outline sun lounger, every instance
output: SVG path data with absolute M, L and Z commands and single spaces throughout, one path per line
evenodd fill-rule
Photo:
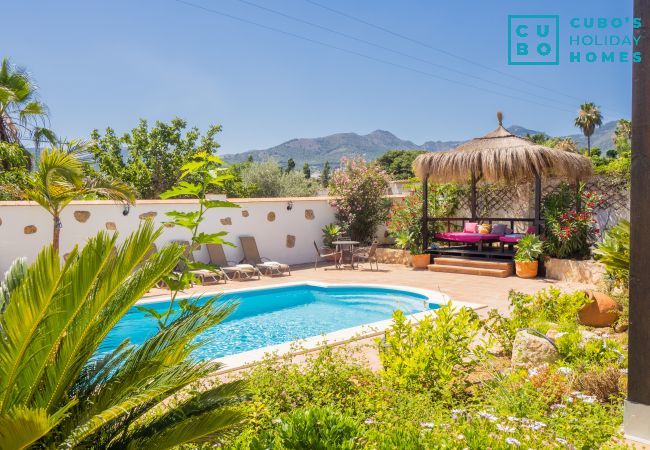
M 208 252 L 211 264 L 218 266 L 225 274 L 230 279 L 235 279 L 240 280 L 251 279 L 256 276 L 260 279 L 261 273 L 259 269 L 249 264 L 239 264 L 227 260 L 222 244 L 207 244 Z
M 210 280 L 217 284 L 221 279 L 226 283 L 228 278 L 224 272 L 219 269 L 220 268 L 215 267 L 214 269 L 203 269 L 189 270 L 189 272 L 199 278 L 202 284 L 206 284 L 205 281 Z M 193 254 L 190 250 L 190 242 L 182 240 L 172 241 L 185 247 L 184 256 L 190 261 L 195 261 L 193 255 Z M 177 269 L 181 270 L 183 269 L 182 264 L 183 264 L 182 260 Z
M 253 265 L 259 269 L 264 274 L 273 276 L 276 275 L 281 275 L 285 272 L 291 274 L 289 265 L 271 260 L 265 257 L 261 257 L 254 237 L 250 236 L 241 236 L 240 238 L 241 246 L 244 256 L 243 262 Z

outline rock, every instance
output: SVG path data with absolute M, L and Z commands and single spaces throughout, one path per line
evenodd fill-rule
M 276 216 L 274 212 L 269 212 L 267 215 L 267 219 L 270 223 L 271 222 L 275 221 Z
M 142 220 L 147 220 L 152 219 L 157 216 L 157 212 L 153 211 L 148 211 L 150 212 L 146 212 L 139 215 L 139 219 Z
M 34 225 L 29 225 L 24 227 L 24 234 L 33 234 L 37 232 L 37 227 Z
M 113 222 L 106 222 L 105 224 L 105 228 L 110 231 L 115 231 L 117 228 L 115 223 Z
M 91 214 L 89 211 L 74 211 L 73 215 L 76 220 L 81 223 L 84 223 L 90 218 Z
M 232 219 L 229 217 L 225 217 L 227 218 L 220 219 L 220 222 L 223 226 L 232 225 Z
M 286 238 L 286 247 L 289 248 L 294 248 L 295 246 L 296 237 L 292 235 L 287 235 Z
M 615 332 L 620 333 L 622 333 L 628 330 L 629 326 L 630 325 L 626 322 L 620 322 L 622 323 L 617 323 L 614 328 Z
M 241 213 L 242 217 L 249 217 L 249 211 L 247 210 L 242 210 Z
M 517 332 L 513 345 L 511 363 L 513 367 L 524 367 L 526 368 L 537 367 L 544 364 L 554 362 L 558 357 L 558 351 L 549 339 L 532 334 L 525 330 Z
M 591 291 L 584 292 L 591 301 L 582 307 L 578 313 L 578 320 L 580 324 L 593 327 L 608 327 L 613 325 L 619 317 L 620 309 L 616 301 L 609 296 L 603 293 Z
M 311 209 L 306 209 L 305 212 L 305 218 L 308 220 L 314 220 L 315 216 L 314 211 Z

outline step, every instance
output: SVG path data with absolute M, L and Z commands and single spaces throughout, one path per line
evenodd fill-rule
M 434 272 L 439 272 L 485 276 L 503 278 L 509 277 L 512 273 L 512 270 L 500 269 L 496 269 L 472 267 L 452 265 L 436 264 L 432 264 L 428 266 L 428 270 Z
M 513 264 L 509 262 L 490 261 L 473 259 L 445 257 L 435 257 L 433 260 L 434 264 L 439 264 L 451 266 L 493 269 L 506 270 L 512 271 Z

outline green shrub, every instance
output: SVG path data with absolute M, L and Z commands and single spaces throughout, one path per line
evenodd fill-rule
M 390 383 L 402 387 L 408 387 L 414 389 L 425 389 L 438 395 L 444 399 L 450 399 L 465 387 L 465 378 L 486 356 L 486 345 L 474 343 L 481 330 L 481 323 L 474 311 L 466 308 L 455 310 L 448 304 L 438 309 L 435 318 L 428 316 L 415 324 L 411 324 L 401 311 L 396 311 L 393 316 L 394 323 L 385 333 L 385 341 L 380 349 L 380 358 L 384 368 L 383 374 Z
M 577 327 L 576 319 L 578 311 L 588 300 L 584 292 L 578 291 L 571 293 L 566 293 L 554 287 L 539 291 L 533 295 L 526 294 L 512 290 L 509 294 L 510 308 L 511 312 L 509 316 L 503 316 L 496 310 L 489 311 L 488 316 L 484 323 L 485 329 L 502 347 L 506 354 L 511 354 L 513 341 L 518 330 L 525 328 L 534 328 L 544 332 L 553 327 L 563 330 L 571 330 Z
M 328 450 L 333 449 L 348 450 L 362 447 L 359 437 L 360 433 L 358 424 L 352 419 L 330 408 L 313 408 L 311 409 L 299 409 L 284 417 L 271 435 L 272 437 L 271 443 L 273 448 L 292 450 L 310 449 L 315 450 Z
M 548 194 L 543 200 L 542 213 L 545 220 L 546 254 L 552 257 L 561 258 L 587 258 L 590 254 L 590 247 L 596 240 L 598 230 L 594 216 L 594 210 L 598 205 L 600 201 L 599 197 L 593 192 L 585 192 L 582 185 L 579 190 L 581 209 L 579 210 L 577 202 L 578 198 L 574 188 L 563 182 L 557 190 Z
M 626 220 L 621 220 L 618 224 L 606 232 L 602 240 L 593 251 L 595 259 L 599 261 L 605 265 L 608 277 L 619 287 L 627 288 L 629 284 L 630 250 L 630 223 Z
M 538 236 L 532 234 L 528 234 L 523 236 L 516 245 L 517 250 L 515 256 L 515 261 L 522 262 L 530 262 L 537 261 L 544 252 L 543 243 Z
M 385 222 L 391 202 L 385 196 L 388 192 L 388 185 L 390 178 L 376 163 L 367 163 L 361 156 L 353 159 L 342 158 L 339 168 L 333 173 L 329 186 L 329 195 L 337 198 L 330 203 L 335 209 L 337 220 L 352 239 L 363 242 L 368 242 L 373 239 L 378 226 Z

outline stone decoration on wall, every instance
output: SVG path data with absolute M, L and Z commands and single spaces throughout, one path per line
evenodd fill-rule
M 286 247 L 289 248 L 294 248 L 295 246 L 296 241 L 296 237 L 293 235 L 287 235 L 286 238 Z
M 89 211 L 74 211 L 73 215 L 76 220 L 81 223 L 84 223 L 90 218 L 91 214 Z
M 225 226 L 228 225 L 232 225 L 232 219 L 229 217 L 224 218 L 220 219 L 220 223 Z
M 24 227 L 24 234 L 33 234 L 37 232 L 37 227 L 34 225 L 29 225 Z
M 305 218 L 308 220 L 314 220 L 315 216 L 314 211 L 311 209 L 306 209 L 305 212 Z
M 242 217 L 249 217 L 249 211 L 247 210 L 242 210 L 241 213 Z
M 157 212 L 153 211 L 148 211 L 150 212 L 146 212 L 139 215 L 139 219 L 142 220 L 148 219 L 152 219 L 157 216 Z
M 276 217 L 275 213 L 273 212 L 269 212 L 267 215 L 267 219 L 270 223 L 271 222 L 275 221 Z
M 106 222 L 105 227 L 107 230 L 111 231 L 115 231 L 117 228 L 115 223 L 113 222 Z

